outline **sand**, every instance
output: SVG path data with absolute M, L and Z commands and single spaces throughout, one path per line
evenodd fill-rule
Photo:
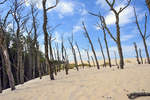
M 25 83 L 26 84 L 16 86 L 16 90 L 14 91 L 10 91 L 10 89 L 4 90 L 2 94 L 0 94 L 0 100 L 129 100 L 127 96 L 127 94 L 131 93 L 132 92 L 150 92 L 150 65 L 145 65 L 130 64 L 126 65 L 124 70 L 122 70 L 115 68 L 102 68 L 99 70 L 96 69 L 96 67 L 91 68 L 81 69 L 78 72 L 74 69 L 73 69 L 69 71 L 69 75 L 65 75 L 65 72 L 61 72 L 56 76 L 56 80 L 52 81 L 49 78 L 49 76 L 44 76 L 41 80 L 38 78 Z M 150 100 L 150 97 L 140 97 L 135 100 Z

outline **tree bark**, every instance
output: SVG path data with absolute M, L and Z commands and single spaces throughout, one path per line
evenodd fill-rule
M 98 40 L 100 47 L 103 58 L 104 62 L 103 67 L 106 67 L 106 63 L 105 56 L 104 54 L 102 45 L 99 38 L 98 39 Z
M 43 26 L 44 38 L 45 52 L 46 63 L 49 68 L 50 72 L 50 79 L 53 80 L 54 80 L 54 78 L 53 71 L 54 71 L 52 67 L 52 65 L 49 59 L 48 52 L 48 38 L 47 25 L 47 21 L 48 17 L 47 19 L 47 13 L 48 9 L 46 7 L 46 1 L 48 0 L 42 0 L 43 12 Z
M 145 51 L 148 63 L 149 65 L 150 63 L 150 59 L 148 50 L 146 42 L 146 41 L 143 37 L 144 48 L 145 46 Z
M 2 66 L 0 64 L 0 93 L 2 93 Z
M 114 52 L 115 58 L 115 62 L 118 69 L 119 67 L 119 66 L 117 62 L 117 58 L 115 50 Z
M 0 31 L 0 48 L 1 48 L 5 63 L 6 67 L 6 71 L 8 76 L 9 82 L 9 84 L 11 88 L 11 90 L 15 90 L 15 83 L 13 75 L 11 69 L 11 63 L 9 57 L 8 51 L 6 45 L 4 32 L 1 28 Z
M 139 53 L 141 61 L 141 64 L 143 64 L 142 52 L 140 48 L 139 49 Z
M 82 64 L 83 69 L 84 69 L 84 65 L 81 54 L 79 47 L 76 41 L 76 46 L 79 54 L 80 60 Z
M 142 38 L 145 49 L 146 56 L 147 58 L 148 64 L 150 64 L 150 61 L 149 54 L 146 42 L 146 38 L 147 40 L 150 36 L 150 35 L 147 35 L 147 15 L 145 13 L 145 25 L 144 30 L 145 28 L 144 33 L 142 33 L 138 20 L 135 8 L 134 9 L 134 13 L 136 21 L 136 24 L 139 32 Z
M 91 55 L 91 57 L 93 64 L 94 68 L 96 66 L 94 60 L 94 59 Z
M 138 52 L 136 43 L 134 41 L 134 46 L 136 54 L 136 56 L 138 64 L 140 64 L 140 62 Z
M 89 67 L 91 67 L 90 58 L 88 50 L 86 50 L 88 59 L 87 61 L 89 65 Z
M 119 54 L 120 60 L 120 68 L 123 69 L 124 69 L 124 62 L 122 50 L 121 43 L 122 42 L 118 42 L 117 45 Z
M 70 45 L 72 49 L 72 53 L 74 58 L 75 67 L 77 70 L 78 71 L 79 71 L 78 64 L 76 56 L 76 52 L 73 46 L 73 43 L 69 40 Z
M 91 47 L 95 60 L 96 61 L 97 69 L 101 69 L 100 68 L 97 58 L 96 53 L 94 49 L 94 47 L 91 40 L 86 28 L 84 22 L 82 22 L 85 33 L 86 37 L 87 37 Z

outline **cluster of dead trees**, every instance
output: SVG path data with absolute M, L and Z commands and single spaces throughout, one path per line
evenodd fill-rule
M 53 31 L 56 27 L 49 29 L 48 22 L 47 12 L 58 6 L 59 0 L 56 0 L 56 4 L 50 7 L 46 7 L 47 0 L 42 0 L 43 14 L 43 20 L 42 29 L 44 36 L 44 45 L 45 53 L 43 54 L 39 49 L 40 45 L 38 40 L 39 26 L 38 20 L 37 22 L 38 10 L 34 4 L 30 4 L 30 11 L 24 15 L 26 8 L 24 0 L 10 0 L 12 1 L 4 0 L 0 1 L 0 6 L 5 4 L 7 1 L 10 4 L 8 8 L 10 8 L 4 16 L 0 20 L 0 93 L 2 90 L 10 87 L 12 91 L 15 90 L 15 85 L 22 84 L 25 82 L 38 77 L 42 78 L 43 75 L 50 75 L 50 79 L 53 80 L 55 79 L 55 75 L 63 69 L 68 75 L 69 64 L 69 60 L 66 48 L 64 44 L 64 39 L 62 35 L 61 47 L 56 43 L 54 48 L 52 44 L 55 39 L 52 35 Z M 116 1 L 114 0 L 111 3 L 109 0 L 105 0 L 108 5 L 110 9 L 114 14 L 116 19 L 115 26 L 116 30 L 115 37 L 112 33 L 110 29 L 105 21 L 105 17 L 100 14 L 96 14 L 91 12 L 89 12 L 92 16 L 96 16 L 100 21 L 96 24 L 102 31 L 105 44 L 109 67 L 111 68 L 112 66 L 107 36 L 108 35 L 113 39 L 117 46 L 120 63 L 118 65 L 117 61 L 116 52 L 114 52 L 116 65 L 118 68 L 123 69 L 124 67 L 124 60 L 123 53 L 120 36 L 120 27 L 119 23 L 120 19 L 119 16 L 130 4 L 132 0 L 127 0 L 127 4 L 123 7 L 119 9 L 119 11 L 114 8 Z M 100 70 L 100 66 L 94 46 L 87 28 L 86 27 L 85 22 L 82 22 L 85 37 L 88 41 L 93 54 L 93 56 L 89 55 L 89 49 L 84 49 L 87 55 L 88 61 L 88 67 L 95 66 Z M 77 42 L 74 42 L 73 35 L 72 33 L 72 37 L 68 39 L 71 48 L 76 70 L 79 71 L 79 66 L 77 58 L 77 50 L 79 55 L 81 64 L 84 68 L 85 66 L 79 46 Z M 139 24 L 137 14 L 134 8 L 135 21 L 140 34 L 142 38 L 148 63 L 150 64 L 149 54 L 146 41 L 150 36 L 150 35 L 147 35 L 147 14 L 145 14 L 145 28 L 144 32 L 142 32 Z M 136 43 L 134 43 L 135 50 L 138 64 L 143 63 L 143 57 L 142 59 L 141 49 L 138 50 Z M 103 67 L 107 66 L 106 58 L 100 38 L 97 38 L 98 41 L 104 62 Z M 148 7 L 150 11 L 150 0 L 146 0 L 147 7 Z M 9 27 L 10 24 L 13 27 Z M 91 59 L 93 64 L 91 64 Z
M 54 81 L 54 74 L 57 75 L 57 71 L 58 72 L 62 69 L 62 65 L 65 70 L 67 75 L 68 74 L 68 70 L 69 62 L 67 53 L 64 45 L 62 40 L 62 58 L 59 52 L 59 48 L 57 44 L 56 43 L 56 48 L 53 48 L 52 45 L 53 38 L 51 32 L 53 31 L 48 31 L 47 27 L 47 11 L 55 7 L 58 3 L 58 1 L 56 1 L 56 5 L 52 6 L 53 7 L 46 8 L 46 0 L 42 0 L 43 8 L 43 29 L 44 37 L 45 55 L 39 50 L 39 46 L 40 46 L 38 41 L 39 31 L 39 24 L 37 20 L 38 12 L 38 10 L 33 3 L 30 6 L 30 10 L 27 14 L 23 13 L 25 12 L 26 8 L 24 0 L 15 0 L 7 1 L 9 0 L 4 0 L 1 2 L 0 0 L 0 6 L 4 5 L 4 4 L 9 2 L 9 4 L 11 4 L 6 6 L 11 9 L 5 14 L 5 16 L 0 19 L 0 92 L 2 92 L 2 90 L 10 87 L 12 89 L 10 90 L 15 90 L 15 85 L 22 84 L 25 82 L 35 78 L 38 77 L 42 78 L 43 74 L 44 75 L 50 74 L 50 79 Z M 11 25 L 11 27 L 8 26 Z

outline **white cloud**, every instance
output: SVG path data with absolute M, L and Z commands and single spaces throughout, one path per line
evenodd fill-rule
M 74 12 L 74 4 L 72 2 L 68 2 L 64 1 L 65 2 L 60 2 L 57 7 L 56 10 L 57 11 L 63 15 L 66 14 L 73 14 Z
M 96 3 L 96 5 L 100 5 L 102 9 L 103 7 L 104 9 L 108 7 L 108 6 L 105 0 L 97 0 Z
M 82 9 L 81 14 L 83 16 L 87 14 L 89 12 L 85 9 Z
M 135 36 L 133 35 L 124 35 L 122 36 L 121 37 L 121 41 L 126 41 L 133 38 Z
M 82 27 L 78 25 L 77 25 L 73 27 L 73 33 L 75 33 L 82 30 Z

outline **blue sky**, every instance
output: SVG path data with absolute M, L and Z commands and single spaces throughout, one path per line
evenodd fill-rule
M 101 12 L 101 13 L 105 18 L 108 25 L 114 36 L 115 36 L 115 20 L 114 16 L 110 10 L 109 7 L 105 1 L 106 0 L 60 0 L 60 1 L 57 7 L 52 10 L 51 9 L 48 13 L 48 22 L 49 26 L 53 27 L 58 24 L 62 24 L 53 32 L 53 37 L 57 39 L 53 42 L 53 47 L 55 43 L 61 43 L 61 37 L 64 33 L 65 47 L 67 48 L 67 52 L 69 56 L 70 60 L 72 60 L 73 59 L 69 43 L 68 42 L 68 38 L 70 38 L 72 33 L 73 33 L 74 37 L 74 41 L 78 43 L 81 50 L 82 55 L 85 60 L 87 59 L 86 54 L 83 49 L 83 47 L 87 49 L 89 45 L 88 40 L 84 37 L 83 32 L 84 32 L 82 26 L 81 22 L 84 21 L 92 41 L 97 54 L 99 59 L 103 59 L 102 58 L 99 45 L 97 41 L 98 37 L 99 37 L 102 43 L 105 52 L 105 56 L 106 56 L 106 52 L 105 45 L 104 43 L 102 30 L 98 29 L 95 24 L 100 21 L 99 20 L 99 19 L 95 17 L 88 14 L 88 11 L 95 13 Z M 121 38 L 123 53 L 125 58 L 130 58 L 135 57 L 135 54 L 133 46 L 133 42 L 137 42 L 137 46 L 141 48 L 143 52 L 142 53 L 145 58 L 145 54 L 142 40 L 136 26 L 135 21 L 133 9 L 133 5 L 136 9 L 140 25 L 143 32 L 144 24 L 144 16 L 146 12 L 148 16 L 148 24 L 147 26 L 149 27 L 150 23 L 149 13 L 144 0 L 132 0 L 132 1 L 129 7 L 123 11 L 120 15 L 121 36 Z M 43 17 L 42 16 L 42 4 L 41 0 L 27 0 L 26 4 L 27 10 L 29 7 L 29 2 L 35 2 L 39 11 L 38 19 L 38 23 L 40 23 L 39 34 L 39 35 L 38 39 L 41 45 L 40 48 L 43 52 L 44 51 L 44 47 L 43 42 L 44 44 L 44 38 L 42 32 Z M 114 42 L 109 36 L 107 33 L 107 38 L 110 51 L 112 59 L 113 57 L 114 59 L 114 53 L 112 52 L 116 51 L 117 53 L 117 48 L 115 43 Z M 115 6 L 116 10 L 123 6 L 127 3 L 126 0 L 116 0 Z M 47 0 L 47 6 L 52 6 L 55 2 L 55 0 Z M 149 40 L 148 38 L 147 42 L 149 50 L 150 52 L 150 45 Z M 89 49 L 90 55 L 93 56 L 93 55 L 90 48 Z M 147 32 L 150 33 L 150 28 L 148 28 Z

